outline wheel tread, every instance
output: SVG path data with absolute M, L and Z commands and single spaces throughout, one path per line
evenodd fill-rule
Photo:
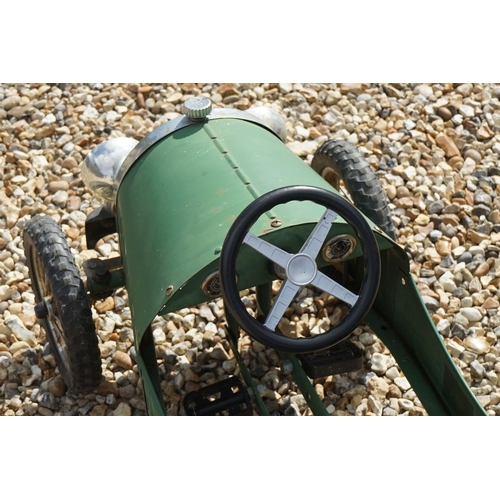
M 354 205 L 367 217 L 393 239 L 397 240 L 396 231 L 392 219 L 387 197 L 376 175 L 362 154 L 353 145 L 346 141 L 328 141 L 319 148 L 315 155 L 311 166 L 320 174 L 327 165 L 333 169 L 338 178 L 342 180 L 353 201 Z
M 52 218 L 44 215 L 36 215 L 24 227 L 24 248 L 33 289 L 37 295 L 37 291 L 33 284 L 38 281 L 32 253 L 38 253 L 49 285 L 55 297 L 57 311 L 64 331 L 65 342 L 68 349 L 69 371 L 62 362 L 58 362 L 59 369 L 70 391 L 77 394 L 89 393 L 101 383 L 101 368 L 100 353 L 94 324 L 85 289 L 72 253 L 62 230 Z M 50 335 L 46 335 L 56 360 L 59 356 Z M 44 321 L 44 327 L 47 332 L 47 323 Z M 41 297 L 37 296 L 35 300 L 40 301 Z

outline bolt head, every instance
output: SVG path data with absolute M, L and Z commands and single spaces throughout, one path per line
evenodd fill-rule
M 41 320 L 46 319 L 48 315 L 48 311 L 46 306 L 44 302 L 42 301 L 34 306 L 35 315 L 37 319 Z
M 203 120 L 206 116 L 210 114 L 212 110 L 212 105 L 211 100 L 203 96 L 197 96 L 187 100 L 183 106 L 183 111 L 186 116 L 193 120 Z

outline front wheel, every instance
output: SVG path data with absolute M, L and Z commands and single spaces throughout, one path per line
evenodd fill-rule
M 377 177 L 367 161 L 357 148 L 348 142 L 339 140 L 334 140 L 324 143 L 316 152 L 310 166 L 338 191 L 340 180 L 342 180 L 355 206 L 367 217 L 395 241 L 397 241 L 396 231 L 392 220 L 387 197 Z
M 23 235 L 24 249 L 32 287 L 36 300 L 35 312 L 45 331 L 53 356 L 70 392 L 77 394 L 89 393 L 98 387 L 101 380 L 101 364 L 97 338 L 91 310 L 83 283 L 70 248 L 63 232 L 57 223 L 50 217 L 37 215 L 26 224 Z

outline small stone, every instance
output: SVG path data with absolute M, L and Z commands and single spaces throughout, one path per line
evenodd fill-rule
M 240 93 L 237 89 L 235 89 L 233 85 L 229 84 L 221 84 L 218 89 L 218 93 L 224 98 L 235 95 L 237 96 L 241 94 Z
M 194 328 L 196 316 L 193 314 L 187 314 L 182 320 L 182 325 L 188 329 Z
M 475 165 L 480 164 L 480 163 L 482 159 L 481 154 L 477 151 L 473 149 L 468 149 L 465 153 L 464 155 L 464 159 L 470 158 L 471 159 L 477 164 Z
M 397 191 L 395 186 L 391 185 L 388 185 L 386 189 L 386 193 L 389 199 L 390 200 L 392 201 L 396 197 Z
M 436 250 L 440 256 L 446 256 L 451 254 L 451 246 L 450 242 L 442 240 L 441 240 L 436 243 Z
M 11 315 L 4 320 L 5 324 L 11 331 L 19 341 L 23 341 L 27 343 L 33 348 L 37 343 L 34 333 L 26 329 L 21 319 L 12 313 Z
M 220 343 L 218 343 L 213 349 L 210 353 L 210 357 L 213 359 L 221 361 L 225 361 L 229 359 L 229 355 L 228 354 Z
M 62 397 L 66 393 L 67 387 L 62 377 L 56 377 L 50 381 L 48 385 L 48 389 L 52 395 L 53 394 L 56 397 Z
M 126 353 L 122 351 L 116 351 L 116 352 L 113 357 L 114 361 L 118 364 L 117 365 L 126 370 L 128 370 L 132 369 L 134 364 L 129 354 Z
M 153 331 L 153 336 L 155 344 L 161 344 L 165 342 L 166 340 L 166 335 L 164 331 L 160 328 L 155 328 Z M 177 343 L 179 342 L 174 342 Z
M 369 411 L 371 411 L 374 415 L 378 416 L 382 416 L 383 407 L 381 402 L 376 400 L 371 394 L 368 398 L 368 402 L 367 404 Z
M 315 152 L 318 147 L 317 141 L 307 140 L 305 141 L 294 141 L 287 144 L 290 150 L 296 154 L 297 156 L 304 157 Z
M 53 411 L 48 408 L 41 406 L 39 406 L 38 409 L 38 413 L 42 416 L 51 416 L 53 415 Z
M 113 310 L 115 306 L 115 302 L 113 297 L 111 296 L 105 299 L 98 301 L 95 302 L 94 306 L 98 313 L 102 314 L 103 313 Z
M 110 416 L 131 416 L 132 412 L 130 405 L 126 403 L 123 402 L 122 401 L 114 411 L 110 413 Z
M 466 337 L 464 341 L 464 345 L 466 348 L 479 355 L 485 354 L 489 352 L 491 347 L 490 345 L 484 337 Z
M 67 169 L 71 171 L 73 169 L 79 166 L 78 165 L 78 164 L 74 157 L 68 157 L 70 158 L 66 158 L 62 163 L 62 167 Z
M 69 183 L 65 181 L 61 180 L 59 181 L 53 181 L 48 184 L 48 188 L 49 192 L 54 193 L 58 191 L 67 191 L 69 188 Z
M 384 399 L 389 389 L 389 385 L 387 383 L 383 378 L 377 376 L 373 376 L 368 382 L 367 386 L 368 390 L 372 393 L 374 397 L 380 400 Z
M 486 309 L 499 309 L 500 307 L 500 303 L 498 300 L 491 297 L 489 297 L 482 305 L 483 308 Z
M 105 416 L 108 408 L 107 405 L 103 404 L 93 406 L 89 414 L 91 416 Z
M 410 388 L 411 390 L 411 386 L 406 378 L 407 377 L 397 377 L 393 380 L 397 387 L 398 387 L 404 392 L 409 390 Z
M 390 366 L 391 362 L 391 357 L 378 353 L 373 353 L 371 360 L 371 367 L 372 371 L 379 375 L 384 375 L 387 370 Z
M 9 286 L 7 285 L 0 285 L 0 301 L 6 301 L 11 298 L 11 296 L 14 290 Z
M 173 104 L 177 104 L 181 102 L 183 95 L 183 94 L 176 92 L 166 99 L 166 101 Z
M 344 83 L 340 85 L 340 90 L 342 94 L 346 94 L 350 92 L 352 92 L 356 94 L 359 94 L 363 92 L 364 88 L 366 88 L 365 84 L 359 83 Z
M 216 320 L 216 318 L 213 313 L 211 309 L 206 305 L 201 305 L 199 309 L 199 315 L 203 318 L 207 320 L 208 322 L 212 322 Z
M 414 403 L 410 400 L 404 398 L 400 398 L 398 401 L 399 404 L 403 411 L 410 411 L 414 409 Z
M 477 398 L 478 402 L 484 407 L 488 406 L 491 402 L 491 396 L 489 395 L 478 395 Z
M 442 319 L 437 323 L 436 328 L 439 333 L 444 337 L 449 337 L 451 329 L 451 327 L 450 322 L 446 319 Z
M 400 375 L 399 371 L 397 367 L 393 366 L 394 367 L 389 368 L 384 376 L 393 381 L 394 381 L 396 377 L 399 377 Z
M 117 385 L 117 383 L 113 381 L 102 380 L 101 383 L 97 389 L 97 394 L 105 396 L 109 395 L 107 394 L 112 394 L 116 397 L 118 397 L 119 393 Z
M 465 307 L 460 309 L 460 313 L 468 320 L 473 323 L 477 322 L 481 320 L 483 316 L 479 310 L 473 307 Z
M 292 84 L 288 83 L 280 83 L 279 85 L 279 89 L 280 93 L 286 94 L 292 91 L 293 89 L 293 88 Z M 220 93 L 220 88 L 219 91 Z
M 452 139 L 443 133 L 439 133 L 436 137 L 436 142 L 445 152 L 446 156 L 451 157 L 460 156 L 460 152 L 455 143 Z
M 486 275 L 488 273 L 489 269 L 489 264 L 486 262 L 482 262 L 482 263 L 478 265 L 478 266 L 474 272 L 474 276 L 477 277 L 482 277 Z
M 52 198 L 52 202 L 57 206 L 63 208 L 66 206 L 68 199 L 68 192 L 66 191 L 57 191 Z
M 136 393 L 135 388 L 132 384 L 128 384 L 123 387 L 119 387 L 119 397 L 125 399 L 130 399 L 134 397 Z
M 481 379 L 485 377 L 486 375 L 486 371 L 482 365 L 476 360 L 475 360 L 469 363 L 472 377 L 475 378 Z
M 416 171 L 415 167 L 411 166 L 410 166 L 406 168 L 405 168 L 401 174 L 401 175 L 405 180 L 410 181 L 414 180 L 416 176 Z
M 470 118 L 474 117 L 475 114 L 474 109 L 472 106 L 466 105 L 462 105 L 458 107 L 458 111 L 466 118 Z
M 433 91 L 432 87 L 426 84 L 422 84 L 415 87 L 414 91 L 419 94 L 427 98 L 429 98 L 432 94 L 433 96 Z
M 459 358 L 464 351 L 466 351 L 464 347 L 453 340 L 449 340 L 447 344 L 447 347 L 452 357 L 457 358 Z
M 445 107 L 441 107 L 437 110 L 437 114 L 445 121 L 447 121 L 451 119 L 453 115 L 452 116 L 452 112 L 447 108 Z

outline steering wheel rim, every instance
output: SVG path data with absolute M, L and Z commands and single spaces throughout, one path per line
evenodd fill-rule
M 241 328 L 254 339 L 274 349 L 297 354 L 320 351 L 329 348 L 347 338 L 362 321 L 372 306 L 377 293 L 380 279 L 380 257 L 375 237 L 364 217 L 345 199 L 327 190 L 311 186 L 288 186 L 271 191 L 258 198 L 245 208 L 236 219 L 228 232 L 221 250 L 219 271 L 222 295 L 225 304 Z M 335 295 L 331 290 L 344 296 L 344 301 L 352 306 L 348 314 L 338 323 L 324 333 L 305 338 L 290 338 L 271 328 L 277 326 L 276 314 L 286 310 L 300 288 L 309 284 Z M 260 323 L 248 313 L 240 298 L 236 282 L 236 261 L 240 247 L 244 242 L 274 262 L 285 265 L 286 277 L 264 324 Z M 304 244 L 300 252 L 296 254 L 290 254 L 248 232 L 261 215 L 275 206 L 291 201 L 311 201 L 326 207 L 326 212 Z M 314 268 L 316 257 L 325 240 L 333 221 L 339 214 L 356 232 L 364 257 L 364 275 L 358 296 Z

